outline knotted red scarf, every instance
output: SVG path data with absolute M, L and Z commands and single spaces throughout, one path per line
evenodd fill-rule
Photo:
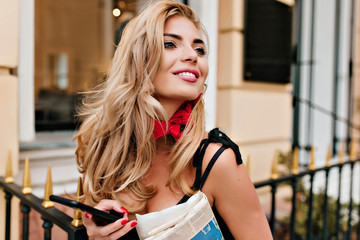
M 183 132 L 184 128 L 188 122 L 193 108 L 197 102 L 200 98 L 201 94 L 194 100 L 185 102 L 170 119 L 168 123 L 168 129 L 166 132 L 166 122 L 164 121 L 155 120 L 154 131 L 154 136 L 155 140 L 161 137 L 170 133 L 174 138 L 176 142 L 180 138 Z

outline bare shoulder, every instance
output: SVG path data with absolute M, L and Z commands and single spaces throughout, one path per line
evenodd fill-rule
M 208 197 L 210 202 L 214 205 L 235 238 L 236 239 L 272 239 L 270 230 L 256 193 L 254 186 L 249 177 L 246 168 L 244 164 L 238 164 L 236 160 L 236 155 L 232 148 L 227 148 L 219 155 L 210 172 L 204 185 L 203 190 Z M 203 170 L 211 161 L 211 159 L 217 151 L 221 148 L 222 144 L 216 143 L 211 143 L 206 150 L 203 162 Z
M 209 132 L 209 139 L 213 133 L 214 140 L 207 146 L 202 164 L 202 173 L 204 174 L 209 164 L 213 167 L 210 170 L 209 174 L 203 187 L 203 191 L 207 194 L 210 200 L 214 200 L 225 195 L 230 194 L 235 191 L 239 193 L 243 196 L 240 192 L 247 192 L 254 187 L 248 175 L 245 165 L 240 161 L 241 155 L 237 145 L 230 140 L 226 135 L 217 129 L 217 131 Z M 215 141 L 221 141 L 225 139 L 225 145 L 224 145 Z M 227 149 L 220 149 L 223 145 Z M 217 160 L 212 161 L 213 157 Z
M 226 148 L 219 156 L 216 162 L 217 165 L 221 165 L 222 167 L 231 166 L 237 166 L 236 157 L 235 153 L 234 152 L 231 148 Z M 210 143 L 208 147 L 204 156 L 204 164 L 211 161 L 211 159 L 221 147 L 223 145 L 220 143 Z
M 208 177 L 208 184 L 210 189 L 213 194 L 216 194 L 213 190 L 221 186 L 228 186 L 230 187 L 235 184 L 242 180 L 246 182 L 252 184 L 248 176 L 247 171 L 244 164 L 237 165 L 236 156 L 234 152 L 231 148 L 227 148 L 220 154 L 214 164 Z M 203 165 L 203 171 L 208 165 L 215 154 L 221 148 L 222 144 L 220 143 L 210 143 L 208 147 L 204 156 Z

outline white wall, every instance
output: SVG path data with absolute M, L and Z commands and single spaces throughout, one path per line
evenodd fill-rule
M 18 68 L 19 80 L 19 138 L 20 142 L 32 141 L 35 137 L 34 95 L 34 66 L 35 62 L 34 55 L 34 48 L 35 34 L 34 30 L 35 14 L 35 5 L 34 0 L 20 0 L 20 27 L 19 50 L 19 64 Z
M 210 130 L 215 127 L 216 123 L 216 118 L 217 80 L 216 78 L 217 74 L 217 56 L 218 34 L 218 0 L 190 0 L 189 3 L 190 7 L 196 11 L 199 16 L 202 23 L 206 29 L 208 34 L 209 40 L 209 56 L 208 60 L 209 64 L 209 74 L 206 82 L 207 86 L 207 91 L 204 96 L 206 117 L 206 130 Z

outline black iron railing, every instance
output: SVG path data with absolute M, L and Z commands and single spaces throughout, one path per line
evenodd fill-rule
M 0 187 L 4 189 L 6 202 L 5 240 L 10 240 L 10 227 L 11 217 L 10 213 L 11 207 L 11 201 L 12 197 L 17 197 L 20 201 L 22 216 L 23 227 L 22 232 L 22 239 L 29 239 L 29 214 L 30 210 L 34 210 L 40 214 L 43 221 L 44 239 L 51 239 L 51 230 L 54 224 L 58 226 L 66 232 L 67 232 L 69 240 L 77 240 L 88 239 L 84 225 L 79 227 L 75 227 L 70 223 L 74 220 L 72 218 L 61 211 L 55 208 L 44 208 L 42 205 L 43 200 L 39 199 L 39 198 L 32 194 L 22 194 L 21 187 L 13 183 L 5 183 L 4 178 L 0 178 Z
M 276 194 L 280 185 L 284 183 L 290 184 L 292 191 L 291 203 L 292 209 L 290 215 L 290 222 L 288 226 L 290 239 L 354 239 L 354 233 L 357 235 L 355 239 L 360 240 L 360 226 L 359 221 L 357 224 L 357 229 L 353 229 L 354 224 L 351 217 L 355 213 L 357 222 L 360 218 L 360 206 L 355 212 L 353 200 L 353 191 L 354 187 L 359 187 L 359 183 L 354 185 L 354 166 L 360 163 L 360 159 L 336 164 L 311 170 L 305 170 L 296 174 L 291 174 L 274 179 L 255 183 L 255 188 L 259 189 L 263 187 L 270 186 L 272 199 L 271 204 L 271 208 L 269 220 L 269 224 L 275 239 L 275 224 L 277 220 L 276 215 Z M 71 223 L 73 219 L 56 208 L 44 208 L 42 205 L 42 200 L 32 194 L 23 194 L 20 187 L 14 183 L 5 183 L 4 178 L 0 178 L 0 187 L 5 191 L 6 207 L 6 223 L 5 240 L 10 239 L 10 219 L 11 199 L 15 196 L 21 201 L 21 211 L 23 214 L 23 220 L 22 239 L 28 239 L 29 235 L 29 212 L 32 209 L 39 213 L 43 218 L 44 239 L 51 239 L 51 227 L 55 224 L 68 233 L 68 239 L 87 239 L 86 229 L 82 226 L 78 227 L 74 227 Z M 300 238 L 295 227 L 297 208 L 297 196 L 299 184 L 304 176 L 309 176 L 310 180 L 310 186 L 308 190 L 308 202 L 307 222 L 306 227 L 307 231 L 306 236 Z M 314 177 L 321 172 L 325 172 L 325 189 L 322 209 L 323 215 L 323 223 L 322 236 L 316 236 L 313 232 L 313 214 L 314 194 L 313 190 L 314 182 Z M 350 165 L 350 186 L 350 194 L 349 198 L 347 230 L 345 234 L 340 235 L 340 214 L 342 210 L 340 189 L 342 189 L 342 170 L 345 165 Z M 328 221 L 328 187 L 329 173 L 331 169 L 335 169 L 338 168 L 339 175 L 338 182 L 338 195 L 336 211 L 336 222 L 335 226 L 329 226 Z M 336 234 L 330 236 L 329 232 L 329 228 L 336 229 Z
M 296 174 L 292 174 L 269 180 L 260 182 L 254 184 L 257 189 L 267 186 L 271 186 L 271 194 L 272 198 L 270 215 L 269 220 L 269 224 L 273 235 L 275 238 L 276 208 L 276 193 L 279 185 L 283 183 L 291 184 L 292 192 L 291 203 L 292 209 L 290 215 L 290 225 L 288 226 L 290 231 L 290 239 L 354 239 L 352 233 L 354 232 L 352 226 L 356 224 L 352 222 L 353 218 L 352 217 L 354 213 L 353 193 L 354 187 L 354 166 L 360 162 L 360 158 L 355 160 L 319 168 L 312 170 L 306 170 Z M 310 187 L 308 191 L 308 198 L 307 227 L 306 225 L 307 232 L 305 238 L 300 237 L 296 232 L 295 225 L 296 221 L 297 205 L 296 203 L 299 183 L 303 177 L 308 176 L 310 177 Z M 320 172 L 325 172 L 324 200 L 322 212 L 323 216 L 323 223 L 322 236 L 315 236 L 313 233 L 313 209 L 314 193 L 313 188 L 315 175 Z M 343 209 L 341 209 L 341 190 L 343 186 L 341 181 L 342 177 L 342 170 L 345 165 L 350 165 L 350 183 L 349 188 L 350 192 L 348 209 L 348 220 L 346 233 L 340 238 L 340 214 Z M 336 226 L 328 226 L 328 215 L 329 211 L 328 206 L 328 187 L 329 173 L 331 169 L 336 169 L 337 167 L 339 172 L 338 185 L 338 194 L 336 212 Z M 356 240 L 360 240 L 360 226 L 359 222 L 360 216 L 360 207 L 358 207 L 357 218 Z M 335 228 L 336 236 L 329 236 L 329 228 Z M 359 182 L 358 184 L 359 190 L 360 193 Z

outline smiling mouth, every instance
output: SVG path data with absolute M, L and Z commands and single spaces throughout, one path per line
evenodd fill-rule
M 189 82 L 196 82 L 198 80 L 198 76 L 196 76 L 196 74 L 189 72 L 180 72 L 178 73 L 174 73 L 174 75 L 183 80 Z
M 197 70 L 189 68 L 181 68 L 183 69 L 178 69 L 178 70 L 173 72 L 173 74 L 178 76 L 181 77 L 186 77 L 198 79 L 200 74 L 199 73 Z
M 195 74 L 188 72 L 180 72 L 182 73 L 178 73 L 174 75 L 182 76 L 186 76 L 195 77 L 196 78 Z

